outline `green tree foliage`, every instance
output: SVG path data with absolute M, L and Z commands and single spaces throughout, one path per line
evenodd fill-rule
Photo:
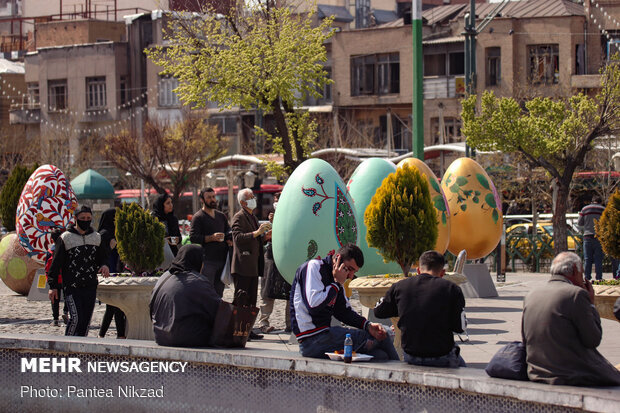
M 7 180 L 0 193 L 0 218 L 2 221 L 2 225 L 9 231 L 15 231 L 16 227 L 16 211 L 20 196 L 23 189 L 30 176 L 38 167 L 38 165 L 29 168 L 25 166 L 17 165 L 12 171 Z
M 616 192 L 610 197 L 607 205 L 600 219 L 596 224 L 596 233 L 598 238 L 605 253 L 617 259 L 620 259 L 620 190 L 616 190 Z
M 557 197 L 553 219 L 554 235 L 554 248 L 556 254 L 567 249 L 567 239 L 566 216 L 570 187 L 575 169 L 583 164 L 585 156 L 593 147 L 593 141 L 598 137 L 616 134 L 620 129 L 620 67 L 615 64 L 609 64 L 602 70 L 601 88 L 595 97 L 590 97 L 580 93 L 565 100 L 556 100 L 548 98 L 536 98 L 525 101 L 522 105 L 513 98 L 498 98 L 491 92 L 486 92 L 481 96 L 479 108 L 477 95 L 472 95 L 462 101 L 463 133 L 471 147 L 485 151 L 518 152 L 522 154 L 531 166 L 544 168 L 557 185 Z
M 369 246 L 377 248 L 386 262 L 395 260 L 401 267 L 404 275 L 407 276 L 412 265 L 416 263 L 422 253 L 433 248 L 436 242 L 438 234 L 436 213 L 432 203 L 427 182 L 423 175 L 414 167 L 403 165 L 384 179 L 381 185 L 377 190 L 365 212 L 364 218 L 367 229 L 367 241 Z
M 172 13 L 170 24 L 163 34 L 168 45 L 145 51 L 156 64 L 164 67 L 164 72 L 179 79 L 180 84 L 176 91 L 184 103 L 203 108 L 207 102 L 216 102 L 223 108 L 241 107 L 248 110 L 259 109 L 273 114 L 276 130 L 273 136 L 275 150 L 283 154 L 285 167 L 289 173 L 308 157 L 308 145 L 313 137 L 302 132 L 314 127 L 299 124 L 310 120 L 304 116 L 294 116 L 308 94 L 319 98 L 323 86 L 330 81 L 322 64 L 328 58 L 324 44 L 332 35 L 331 18 L 324 19 L 314 28 L 313 23 L 316 19 L 316 4 L 309 7 L 308 12 L 298 13 L 281 1 L 267 0 L 258 2 L 246 2 L 243 10 L 232 7 L 226 10 L 220 8 L 218 14 L 207 4 L 203 14 L 190 16 Z
M 165 228 L 163 224 L 136 203 L 130 204 L 124 204 L 117 209 L 115 223 L 115 234 L 117 242 L 117 247 L 121 261 L 125 263 L 134 273 L 139 274 L 152 271 L 165 260 L 163 252 L 164 244 Z

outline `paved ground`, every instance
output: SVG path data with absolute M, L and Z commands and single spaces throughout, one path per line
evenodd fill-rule
M 520 340 L 520 324 L 523 298 L 527 292 L 548 280 L 548 275 L 525 273 L 507 273 L 506 283 L 496 285 L 500 297 L 490 299 L 486 298 L 467 299 L 467 307 L 469 342 L 461 343 L 462 355 L 470 367 L 484 368 L 494 353 L 504 344 L 510 341 Z M 64 327 L 54 327 L 50 325 L 51 317 L 51 307 L 49 302 L 28 302 L 26 297 L 17 295 L 0 282 L 0 333 L 48 334 L 64 335 Z M 279 350 L 297 351 L 297 345 L 288 343 L 290 335 L 283 333 L 285 301 L 277 301 L 271 320 L 277 330 L 272 334 L 267 334 L 263 340 L 249 342 L 247 347 Z M 614 365 L 620 364 L 620 323 L 612 320 L 602 319 L 603 337 L 599 350 Z M 105 308 L 104 304 L 96 305 L 89 335 L 96 337 Z M 232 298 L 232 290 L 227 287 L 224 297 L 229 302 Z M 114 322 L 106 336 L 115 338 Z M 354 295 L 352 302 L 355 309 L 361 310 L 360 305 Z M 611 278 L 611 274 L 605 274 L 604 278 Z

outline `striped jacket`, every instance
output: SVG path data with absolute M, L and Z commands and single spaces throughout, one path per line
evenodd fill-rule
M 344 293 L 344 288 L 334 280 L 332 273 L 332 255 L 322 259 L 313 259 L 303 264 L 298 268 L 291 288 L 290 303 L 292 326 L 293 332 L 300 341 L 307 337 L 329 330 L 332 316 L 350 326 L 362 329 L 366 329 L 369 323 L 366 319 L 354 311 Z
M 577 224 L 578 226 L 583 228 L 583 232 L 584 236 L 595 236 L 595 221 L 599 220 L 605 208 L 599 204 L 593 203 L 586 206 L 579 212 L 579 216 Z

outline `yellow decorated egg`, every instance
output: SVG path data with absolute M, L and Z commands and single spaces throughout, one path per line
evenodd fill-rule
M 416 167 L 420 173 L 426 177 L 429 187 L 429 191 L 433 205 L 437 214 L 437 219 L 438 235 L 436 244 L 434 249 L 443 254 L 447 250 L 450 239 L 451 228 L 450 209 L 443 191 L 437 178 L 430 168 L 422 161 L 416 158 L 406 158 L 399 163 L 396 167 L 400 167 L 405 164 Z
M 441 183 L 451 215 L 451 229 L 448 249 L 451 253 L 456 255 L 462 250 L 466 250 L 468 259 L 478 259 L 486 256 L 494 250 L 501 238 L 503 225 L 500 199 L 495 187 L 484 169 L 475 161 L 469 158 L 459 158 L 452 163 L 446 171 Z
M 282 275 L 287 281 L 292 282 L 297 268 L 306 261 L 319 257 L 323 258 L 329 253 L 349 243 L 359 244 L 358 226 L 352 200 L 342 179 L 331 165 L 320 159 L 308 159 L 298 166 L 288 179 L 282 191 L 274 216 L 272 235 L 272 245 L 275 264 Z

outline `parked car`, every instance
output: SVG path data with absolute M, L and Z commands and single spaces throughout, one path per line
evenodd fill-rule
M 532 234 L 532 230 L 533 226 L 531 222 L 525 222 L 523 223 L 516 224 L 507 228 L 506 233 L 506 238 L 508 239 L 510 234 Z M 550 247 L 553 248 L 553 226 L 552 222 L 546 221 L 539 221 L 537 224 L 537 233 L 545 238 L 550 238 Z M 578 244 L 581 244 L 581 235 L 576 232 L 571 226 L 567 224 L 567 243 L 569 251 L 575 251 Z

